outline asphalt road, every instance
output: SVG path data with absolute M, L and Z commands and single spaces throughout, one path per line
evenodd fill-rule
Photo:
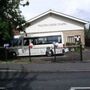
M 3 89 L 7 90 L 70 90 L 71 87 L 89 87 L 90 85 L 90 72 L 61 72 L 57 73 L 59 72 L 55 73 L 42 73 L 38 72 L 40 73 L 20 72 L 0 72 L 0 86 L 2 89 L 0 89 L 1 90 L 5 90 Z M 79 90 L 81 90 L 80 88 Z M 85 90 L 87 90 L 86 88 Z M 5 89 L 6 88 L 8 89 Z

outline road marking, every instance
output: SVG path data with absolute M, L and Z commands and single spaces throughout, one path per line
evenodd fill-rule
M 71 87 L 70 90 L 90 90 L 90 87 Z
M 0 72 L 20 72 L 24 70 L 22 70 L 0 70 Z
M 6 90 L 6 88 L 4 87 L 0 87 L 0 90 Z

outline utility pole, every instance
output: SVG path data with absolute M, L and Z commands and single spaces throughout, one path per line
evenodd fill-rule
M 82 44 L 80 42 L 80 61 L 83 61 L 82 49 Z

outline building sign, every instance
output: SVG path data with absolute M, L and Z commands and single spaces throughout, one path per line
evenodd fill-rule
M 54 26 L 62 26 L 67 24 L 65 23 L 52 23 L 50 24 L 41 24 L 37 26 L 42 27 Z

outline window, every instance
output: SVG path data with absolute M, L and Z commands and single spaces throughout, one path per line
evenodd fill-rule
M 52 44 L 54 42 L 62 43 L 62 41 L 61 36 L 50 36 L 46 38 L 48 39 L 47 40 L 48 44 Z
M 25 37 L 23 41 L 24 45 L 24 46 L 28 46 L 29 44 L 29 39 L 25 39 Z
M 58 42 L 58 37 L 56 36 L 49 36 L 51 37 L 47 37 L 47 42 L 51 44 L 54 42 Z
M 53 42 L 63 43 L 62 42 L 62 40 L 61 35 L 59 36 L 52 36 L 40 37 L 35 38 L 31 39 L 32 43 L 35 45 L 42 44 L 53 44 Z
M 74 36 L 68 36 L 67 38 L 67 42 L 71 43 L 75 43 L 75 39 Z
M 53 44 L 53 42 L 55 42 L 62 43 L 62 39 L 61 35 L 57 35 L 59 36 L 53 36 L 39 37 L 27 38 L 23 38 L 23 41 L 22 38 L 20 38 L 16 40 L 13 41 L 13 42 L 15 46 L 16 46 L 24 44 L 22 45 L 27 46 L 29 45 L 29 41 L 31 41 L 33 44 L 34 45 L 49 44 Z
M 38 38 L 38 40 L 37 44 L 46 44 L 47 42 L 47 38 L 43 37 L 39 37 L 41 38 Z
M 13 46 L 20 46 L 22 43 L 22 39 L 14 39 L 11 41 L 12 45 Z

